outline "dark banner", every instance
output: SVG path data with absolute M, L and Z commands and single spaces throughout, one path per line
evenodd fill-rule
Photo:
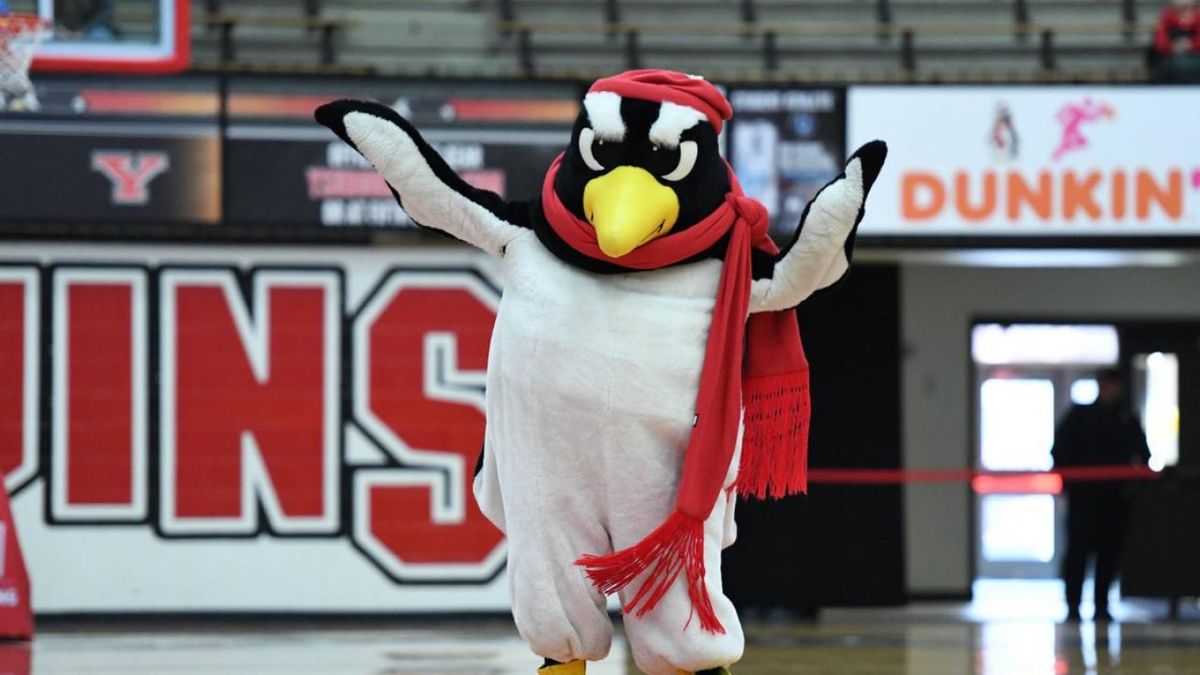
M 221 218 L 220 141 L 215 123 L 104 122 L 100 123 L 34 119 L 15 120 L 0 118 L 0 140 L 4 161 L 0 161 L 0 220 L 39 221 L 84 221 L 94 223 L 219 223 Z
M 772 216 L 772 236 L 778 241 L 790 239 L 808 202 L 820 188 L 840 172 L 845 153 L 844 95 L 837 89 L 797 89 L 733 88 L 729 95 L 735 114 L 729 130 L 728 149 L 731 162 L 745 191 L 765 204 Z
M 182 223 L 214 225 L 221 221 L 221 165 L 218 81 L 215 77 L 191 76 L 160 78 L 67 77 L 35 74 L 39 106 L 0 111 L 0 212 L 0 223 L 35 223 L 35 227 L 85 223 L 132 230 L 149 223 L 169 225 Z
M 245 126 L 233 128 L 227 146 L 226 221 L 232 225 L 253 224 L 300 227 L 316 225 L 333 228 L 402 228 L 414 225 L 395 201 L 386 183 L 357 152 L 322 128 L 281 128 Z M 425 136 L 455 171 L 469 183 L 515 200 L 536 196 L 548 165 L 570 139 L 567 131 L 430 130 Z
M 312 120 L 319 105 L 340 98 L 372 100 L 389 105 L 414 122 L 465 181 L 515 199 L 533 197 L 552 158 L 564 147 L 579 109 L 577 86 L 566 83 L 458 82 L 353 78 L 210 77 L 192 76 L 167 79 L 43 76 L 37 79 L 40 108 L 0 112 L 0 138 L 3 142 L 0 166 L 0 230 L 24 235 L 64 227 L 77 236 L 100 232 L 132 237 L 175 232 L 235 238 L 245 234 L 266 238 L 295 236 L 361 240 L 371 229 L 412 227 L 385 184 L 359 155 Z M 211 228 L 170 228 L 183 224 L 219 225 Z
M 214 237 L 261 231 L 265 237 L 326 235 L 361 239 L 367 230 L 411 227 L 412 223 L 394 201 L 386 185 L 358 155 L 314 122 L 311 114 L 321 103 L 345 97 L 380 101 L 410 118 L 466 181 L 516 200 L 535 196 L 547 166 L 568 142 L 570 127 L 579 110 L 578 90 L 570 83 L 440 82 L 347 78 L 303 80 L 242 76 L 226 78 L 187 77 L 158 80 L 65 77 L 41 79 L 42 109 L 0 115 L 0 136 L 8 162 L 0 163 L 0 223 L 105 223 L 135 237 L 146 224 L 211 223 Z M 771 211 L 774 237 L 785 240 L 795 228 L 806 202 L 840 170 L 845 150 L 844 94 L 836 89 L 731 88 L 729 95 L 737 114 L 727 133 L 728 153 L 746 191 L 764 202 Z
M 546 169 L 569 140 L 569 130 L 580 108 L 574 86 L 552 83 L 510 83 L 478 82 L 448 83 L 370 79 L 323 79 L 301 82 L 249 77 L 232 79 L 228 94 L 229 129 L 227 146 L 225 220 L 232 225 L 253 225 L 337 228 L 404 228 L 413 226 L 383 181 L 359 154 L 312 121 L 313 110 L 323 103 L 340 98 L 371 100 L 388 105 L 413 122 L 453 169 L 469 183 L 515 200 L 536 196 Z

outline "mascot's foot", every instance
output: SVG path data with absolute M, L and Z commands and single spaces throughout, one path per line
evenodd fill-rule
M 586 662 L 581 660 L 573 661 L 565 664 L 546 659 L 545 664 L 537 670 L 538 675 L 586 675 Z
M 694 675 L 731 675 L 731 671 L 725 667 L 710 669 L 696 672 Z M 679 671 L 681 675 L 693 675 L 683 671 Z

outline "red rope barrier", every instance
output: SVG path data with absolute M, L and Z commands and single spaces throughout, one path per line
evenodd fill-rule
M 972 482 L 979 478 L 1007 480 L 1019 479 L 1024 480 L 1048 479 L 1069 482 L 1091 482 L 1125 480 L 1147 480 L 1155 478 L 1160 474 L 1144 466 L 1116 465 L 1067 467 L 1046 471 L 990 471 L 967 469 L 844 469 L 810 468 L 808 474 L 809 482 L 828 484 L 888 484 Z

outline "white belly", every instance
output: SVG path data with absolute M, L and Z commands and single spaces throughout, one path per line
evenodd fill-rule
M 692 427 L 696 393 L 721 265 L 717 259 L 656 271 L 602 276 L 578 270 L 558 260 L 531 234 L 510 243 L 505 256 L 505 282 L 489 358 L 487 400 L 489 449 L 495 452 L 502 468 L 518 460 L 527 472 L 530 461 L 547 470 L 612 471 L 616 465 L 661 474 L 660 479 L 675 475 Z

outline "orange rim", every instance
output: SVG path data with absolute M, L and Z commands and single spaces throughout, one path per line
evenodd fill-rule
M 50 22 L 37 15 L 29 14 L 12 14 L 8 15 L 0 16 L 0 32 L 11 34 L 44 30 L 49 30 L 51 26 Z

